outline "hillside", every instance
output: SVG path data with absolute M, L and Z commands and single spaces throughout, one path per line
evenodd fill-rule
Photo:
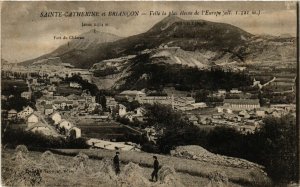
M 90 69 L 94 74 L 94 83 L 101 89 L 133 90 L 135 89 L 140 90 L 145 88 L 157 90 L 164 86 L 168 85 L 180 90 L 189 91 L 193 89 L 210 89 L 214 90 L 219 89 L 229 89 L 233 87 L 238 88 L 252 84 L 251 80 L 244 74 L 236 72 L 223 72 L 219 70 L 210 71 L 212 67 L 216 66 L 215 63 L 209 61 L 216 53 L 209 53 L 205 54 L 196 52 L 194 53 L 170 47 L 161 49 L 147 50 L 147 52 L 134 56 L 126 56 L 119 58 L 102 61 L 93 65 L 94 66 Z M 235 64 L 237 68 L 240 65 Z
M 112 159 L 114 155 L 114 151 L 102 150 L 51 150 L 56 153 L 54 154 L 49 151 L 43 153 L 23 150 L 19 151 L 9 150 L 3 150 L 2 155 L 3 164 L 2 165 L 2 180 L 4 185 L 15 186 L 19 185 L 32 186 L 36 185 L 49 186 L 65 185 L 72 186 L 76 185 L 83 186 L 130 186 L 134 187 L 143 186 L 149 187 L 200 186 L 222 185 L 235 187 L 240 186 L 266 186 L 270 185 L 270 181 L 266 175 L 256 168 L 244 169 L 232 167 L 219 166 L 203 162 L 190 160 L 167 156 L 157 155 L 161 166 L 159 173 L 159 182 L 150 182 L 149 180 L 152 170 L 152 154 L 132 152 L 121 152 L 120 156 L 121 166 L 121 174 L 116 177 L 112 165 Z

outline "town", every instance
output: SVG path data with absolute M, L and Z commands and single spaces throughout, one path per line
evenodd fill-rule
M 269 80 L 261 83 L 259 76 L 255 76 L 255 71 L 251 71 L 253 78 L 253 83 L 248 90 L 241 90 L 234 88 L 229 90 L 219 89 L 214 91 L 208 90 L 180 91 L 171 86 L 165 86 L 160 94 L 152 90 L 127 90 L 106 94 L 98 90 L 91 80 L 92 73 L 87 70 L 75 68 L 67 64 L 61 66 L 39 63 L 29 68 L 10 64 L 2 66 L 2 93 L 1 97 L 2 107 L 2 123 L 17 128 L 21 128 L 27 131 L 38 132 L 48 136 L 57 136 L 74 139 L 83 137 L 88 139 L 87 143 L 94 148 L 141 151 L 141 145 L 132 141 L 129 135 L 144 136 L 151 142 L 156 142 L 162 131 L 152 126 L 143 126 L 147 119 L 147 105 L 157 104 L 167 106 L 180 113 L 187 122 L 202 129 L 212 129 L 217 126 L 224 126 L 233 128 L 244 134 L 253 133 L 260 128 L 263 123 L 263 119 L 267 116 L 279 117 L 290 113 L 296 115 L 295 97 L 291 97 L 290 102 L 286 103 L 280 102 L 280 97 L 286 101 L 286 96 L 295 95 L 295 79 L 286 77 L 273 78 L 269 75 Z M 261 93 L 261 89 L 275 87 L 273 98 L 266 98 Z M 287 90 L 281 94 L 276 94 L 280 86 Z M 15 102 L 19 102 L 22 106 L 15 107 Z

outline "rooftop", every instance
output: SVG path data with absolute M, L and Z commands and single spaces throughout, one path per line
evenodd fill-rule
M 258 105 L 259 103 L 259 99 L 224 99 L 224 105 L 225 103 L 234 104 L 245 104 Z
M 47 109 L 52 109 L 52 105 L 50 104 L 46 104 L 44 108 Z
M 142 94 L 146 94 L 144 92 L 135 90 L 128 90 L 121 92 L 120 95 L 133 95 Z

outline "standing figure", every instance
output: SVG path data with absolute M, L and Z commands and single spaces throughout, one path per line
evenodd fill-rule
M 113 160 L 116 174 L 118 175 L 120 172 L 119 156 L 119 154 L 121 153 L 117 152 L 116 151 L 116 155 L 115 155 Z
M 155 181 L 153 179 L 155 176 L 155 180 L 156 182 L 158 177 L 159 163 L 156 156 L 153 156 L 154 162 L 153 166 L 154 170 L 152 173 L 151 178 L 152 176 L 152 181 Z

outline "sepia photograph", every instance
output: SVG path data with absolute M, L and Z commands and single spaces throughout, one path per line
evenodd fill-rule
M 293 1 L 118 1 L 5 1 L 0 3 L 1 13 L 1 186 L 15 187 L 48 186 L 131 187 L 299 187 L 299 12 L 299 2 Z

